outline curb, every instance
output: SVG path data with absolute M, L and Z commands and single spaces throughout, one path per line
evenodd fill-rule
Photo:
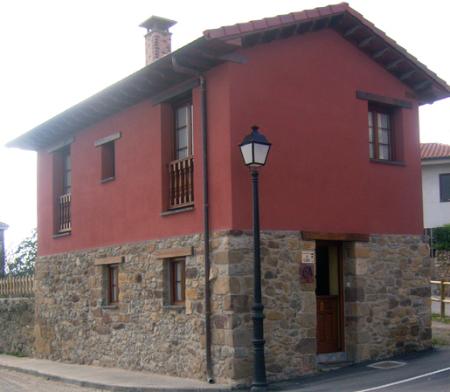
M 218 387 L 214 388 L 210 387 L 198 388 L 193 388 L 189 387 L 183 388 L 178 388 L 162 386 L 138 387 L 129 386 L 111 385 L 89 381 L 80 380 L 41 372 L 36 370 L 26 369 L 24 368 L 0 364 L 0 368 L 1 368 L 42 378 L 52 381 L 56 381 L 68 384 L 77 385 L 81 387 L 91 388 L 117 392 L 156 392 L 160 391 L 183 392 L 228 392 L 236 390 L 236 389 L 232 387 L 222 388 Z

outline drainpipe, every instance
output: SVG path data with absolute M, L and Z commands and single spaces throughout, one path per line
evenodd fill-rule
M 208 383 L 214 383 L 212 367 L 211 342 L 211 327 L 210 280 L 210 239 L 209 216 L 209 198 L 208 175 L 207 130 L 207 116 L 206 81 L 203 75 L 195 69 L 180 65 L 174 55 L 172 56 L 172 63 L 174 70 L 181 73 L 192 75 L 198 78 L 200 82 L 200 104 L 201 120 L 202 142 L 202 147 L 203 165 L 202 169 L 203 183 L 203 220 L 204 242 L 204 267 L 205 271 L 204 276 L 204 298 L 205 320 L 205 339 L 206 361 L 206 373 Z

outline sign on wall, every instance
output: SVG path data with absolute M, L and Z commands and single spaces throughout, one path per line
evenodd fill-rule
M 314 275 L 315 254 L 315 250 L 303 250 L 301 253 L 301 261 L 299 270 L 300 280 L 300 284 L 309 284 L 314 283 L 315 276 Z
M 303 264 L 315 264 L 315 251 L 313 250 L 303 250 L 302 252 L 302 256 L 301 261 Z

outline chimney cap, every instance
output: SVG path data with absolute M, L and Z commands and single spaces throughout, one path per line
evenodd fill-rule
M 170 27 L 171 27 L 177 23 L 176 21 L 161 17 L 153 15 L 145 21 L 140 24 L 139 26 L 147 29 L 147 31 L 168 31 Z

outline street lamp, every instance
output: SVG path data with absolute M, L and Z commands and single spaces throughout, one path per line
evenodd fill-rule
M 252 181 L 253 207 L 253 225 L 254 247 L 254 302 L 252 308 L 253 330 L 254 364 L 254 370 L 251 391 L 266 391 L 267 385 L 265 366 L 264 346 L 265 342 L 264 337 L 263 323 L 264 315 L 263 313 L 264 307 L 262 303 L 261 284 L 260 238 L 259 211 L 258 180 L 258 168 L 265 165 L 271 144 L 261 132 L 260 134 L 258 126 L 253 126 L 250 134 L 245 137 L 239 146 L 244 160 L 245 165 L 249 167 L 251 171 Z

